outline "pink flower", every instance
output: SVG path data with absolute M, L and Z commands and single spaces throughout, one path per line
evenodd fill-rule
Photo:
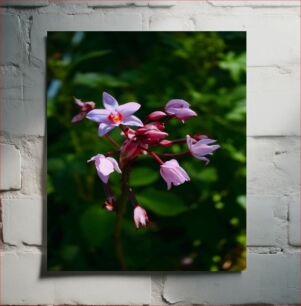
M 166 113 L 171 116 L 173 116 L 180 120 L 185 120 L 192 117 L 197 116 L 197 113 L 190 109 L 190 104 L 184 100 L 178 99 L 172 99 L 166 104 L 165 109 Z
M 72 118 L 72 123 L 74 123 L 80 121 L 86 117 L 87 113 L 94 109 L 95 105 L 95 103 L 91 101 L 87 102 L 83 102 L 80 100 L 74 97 L 74 103 L 79 106 L 80 110 L 80 113 L 79 113 Z
M 121 171 L 117 162 L 114 158 L 110 157 L 105 157 L 105 156 L 101 154 L 97 154 L 87 161 L 88 162 L 95 161 L 95 164 L 97 172 L 99 177 L 105 184 L 108 182 L 109 176 L 112 172 L 117 171 L 115 172 L 121 173 Z
M 132 114 L 139 109 L 141 105 L 135 102 L 129 102 L 122 105 L 119 105 L 115 98 L 108 94 L 109 93 L 103 92 L 103 104 L 106 109 L 96 109 L 89 112 L 86 117 L 91 120 L 99 123 L 99 127 L 98 132 L 99 136 L 102 136 L 106 134 L 110 131 L 115 127 L 121 125 L 119 124 L 130 126 L 144 126 L 141 120 Z
M 209 144 L 215 143 L 217 141 L 208 138 L 204 138 L 200 140 L 197 141 L 188 135 L 186 137 L 188 147 L 192 155 L 198 159 L 203 160 L 207 164 L 209 163 L 209 159 L 204 156 L 208 155 L 212 155 L 214 151 L 221 147 L 218 145 L 213 145 L 209 146 Z
M 149 219 L 146 212 L 143 208 L 138 205 L 134 208 L 134 221 L 137 229 L 138 228 L 141 226 L 146 227 L 146 226 L 149 222 Z
M 187 173 L 179 164 L 177 160 L 173 159 L 162 164 L 160 169 L 160 173 L 162 177 L 166 182 L 168 187 L 168 191 L 172 186 L 172 185 L 177 186 L 184 183 L 186 181 L 190 181 L 190 179 Z

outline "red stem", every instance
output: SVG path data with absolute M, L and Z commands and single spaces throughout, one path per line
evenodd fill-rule
M 151 151 L 148 151 L 149 154 L 161 165 L 164 163 L 155 152 Z
M 115 147 L 120 148 L 120 146 L 110 135 L 106 134 L 105 136 L 107 140 L 108 139 L 111 143 L 111 145 L 112 143 Z
M 109 151 L 104 154 L 106 156 L 111 156 L 120 152 L 120 150 L 111 150 L 113 151 Z
M 190 154 L 190 151 L 185 151 L 187 152 L 175 153 L 157 153 L 158 156 L 167 157 L 183 157 L 187 155 L 188 154 Z

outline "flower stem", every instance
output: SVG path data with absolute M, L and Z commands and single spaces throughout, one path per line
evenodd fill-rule
M 111 145 L 112 143 L 115 147 L 120 148 L 120 146 L 110 135 L 106 134 L 105 137 L 107 139 L 111 142 Z
M 183 157 L 191 153 L 189 152 L 191 151 L 185 151 L 187 152 L 175 153 L 157 153 L 157 155 L 164 157 Z
M 104 155 L 108 157 L 118 153 L 121 151 L 119 150 L 111 150 L 113 151 L 109 151 L 104 154 Z
M 130 165 L 128 162 L 122 170 L 122 187 L 120 200 L 118 204 L 117 211 L 117 217 L 115 225 L 115 248 L 116 256 L 119 262 L 121 270 L 126 270 L 126 263 L 125 259 L 123 246 L 121 233 L 122 231 L 122 227 L 124 215 L 125 213 L 126 205 L 128 198 L 128 184 L 130 172 Z
M 149 154 L 161 165 L 164 163 L 155 152 L 151 151 L 148 151 Z

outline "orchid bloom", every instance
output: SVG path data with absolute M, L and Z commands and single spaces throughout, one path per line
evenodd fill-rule
M 204 156 L 208 155 L 212 155 L 214 151 L 221 147 L 217 144 L 209 146 L 212 144 L 216 142 L 216 140 L 213 140 L 208 138 L 204 138 L 200 140 L 197 141 L 188 135 L 186 137 L 189 150 L 192 155 L 198 159 L 203 160 L 207 164 L 209 163 L 209 159 Z
M 165 109 L 166 113 L 171 116 L 173 116 L 178 119 L 181 120 L 185 120 L 198 115 L 197 114 L 197 113 L 190 109 L 190 104 L 184 100 L 178 99 L 172 99 L 166 104 Z
M 86 117 L 91 120 L 99 123 L 98 132 L 99 136 L 103 136 L 113 129 L 115 127 L 120 125 L 133 126 L 144 126 L 141 120 L 132 114 L 139 109 L 141 105 L 135 102 L 129 102 L 122 105 L 119 105 L 116 99 L 112 96 L 105 92 L 103 94 L 103 104 L 106 109 L 95 109 L 89 112 Z
M 95 107 L 95 102 L 90 101 L 88 102 L 82 102 L 81 100 L 74 97 L 74 102 L 80 109 L 80 113 L 79 113 L 73 117 L 71 122 L 73 123 L 78 122 L 82 120 L 86 117 L 87 113 L 94 109 Z
M 190 179 L 187 173 L 179 164 L 177 160 L 173 159 L 163 163 L 160 167 L 160 173 L 162 177 L 166 182 L 168 187 L 168 191 L 172 186 L 172 185 L 177 186 L 184 183 L 186 181 L 190 181 Z
M 87 162 L 95 161 L 95 164 L 98 175 L 102 182 L 106 184 L 108 182 L 110 174 L 115 171 L 119 173 L 121 173 L 121 171 L 117 162 L 114 158 L 110 157 L 105 157 L 105 156 L 101 154 L 97 154 L 89 159 Z
M 138 228 L 141 226 L 146 227 L 149 221 L 149 219 L 146 212 L 141 206 L 137 205 L 134 209 L 134 221 L 137 229 Z
M 76 122 L 85 118 L 98 123 L 98 136 L 105 136 L 116 149 L 102 154 L 98 154 L 90 158 L 88 162 L 94 161 L 98 175 L 103 184 L 105 199 L 103 207 L 108 211 L 119 213 L 118 204 L 109 184 L 109 177 L 114 171 L 121 173 L 120 166 L 123 170 L 122 187 L 122 196 L 126 194 L 133 207 L 133 217 L 136 228 L 146 227 L 149 222 L 147 212 L 138 203 L 135 195 L 130 185 L 129 176 L 130 170 L 136 159 L 141 155 L 150 155 L 160 166 L 160 173 L 162 177 L 167 184 L 167 189 L 170 190 L 172 186 L 178 186 L 190 180 L 190 178 L 186 171 L 181 167 L 176 159 L 172 159 L 164 161 L 165 158 L 179 158 L 188 155 L 192 155 L 197 158 L 205 161 L 207 165 L 209 161 L 206 155 L 212 155 L 220 146 L 216 144 L 212 145 L 215 141 L 202 134 L 196 134 L 192 137 L 188 135 L 184 138 L 174 139 L 165 139 L 170 136 L 165 130 L 165 126 L 172 117 L 182 121 L 198 115 L 190 108 L 190 104 L 184 100 L 178 99 L 173 99 L 168 102 L 163 109 L 153 111 L 147 116 L 143 122 L 133 114 L 142 106 L 138 103 L 134 102 L 130 102 L 120 105 L 114 97 L 105 92 L 103 94 L 103 109 L 95 109 L 95 102 L 82 102 L 81 100 L 74 98 L 74 103 L 80 107 L 80 113 L 73 117 L 72 122 Z M 187 144 L 189 149 L 182 152 L 174 153 L 156 152 L 156 148 L 168 148 L 174 145 Z M 121 134 L 124 138 L 122 143 L 118 143 L 111 136 L 107 135 L 113 128 L 120 125 Z M 188 265 L 192 263 L 194 257 L 185 257 L 182 262 L 183 265 Z M 116 154 L 119 156 L 118 163 L 114 158 L 110 157 Z M 128 127 L 136 125 L 136 129 Z

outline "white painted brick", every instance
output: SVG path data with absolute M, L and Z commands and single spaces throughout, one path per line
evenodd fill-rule
M 173 6 L 177 3 L 176 1 L 172 1 L 156 0 L 149 0 L 148 3 L 149 1 L 149 6 L 152 7 L 158 7 L 169 8 Z
M 149 29 L 152 31 L 190 31 L 194 30 L 194 24 L 192 19 L 186 17 L 178 16 L 161 15 L 155 14 L 157 15 L 152 15 L 150 18 L 149 25 Z
M 104 14 L 104 25 L 103 29 L 99 29 L 99 30 L 108 31 L 141 31 L 142 29 L 142 17 L 140 14 L 122 13 L 108 13 Z
M 231 0 L 227 1 L 223 0 L 224 1 L 216 0 L 208 0 L 207 2 L 213 6 L 216 7 L 298 7 L 300 3 L 298 0 L 294 1 L 272 1 L 268 0 L 264 1 L 241 0 Z
M 1 61 L 1 65 L 18 64 L 22 61 L 24 49 L 24 43 L 22 42 L 21 29 L 20 21 L 17 15 L 6 13 L 2 13 L 4 14 L 0 14 L 0 17 L 2 25 L 2 29 L 4 33 L 3 40 L 1 44 L 2 54 Z
M 106 304 L 146 304 L 150 303 L 150 277 L 147 275 L 117 275 L 107 274 L 81 275 L 77 274 L 61 275 L 45 275 L 41 277 L 41 263 L 42 255 L 37 250 L 35 253 L 23 252 L 16 253 L 10 252 L 1 253 L 2 291 L 1 303 L 6 304 Z
M 248 68 L 247 76 L 248 78 L 248 135 L 254 136 L 263 135 L 300 135 L 300 80 L 299 67 L 286 67 L 288 68 L 272 67 Z
M 26 6 L 33 7 L 37 7 L 46 6 L 50 3 L 49 2 L 48 0 L 4 0 L 0 1 L 0 6 L 10 6 L 12 7 L 17 6 L 26 7 Z
M 91 7 L 110 8 L 133 6 L 140 7 L 150 6 L 148 7 L 159 7 L 168 8 L 174 6 L 176 2 L 174 1 L 154 0 L 139 0 L 135 1 L 131 0 L 123 0 L 125 1 L 119 0 L 93 0 L 91 1 L 89 0 L 85 2 Z
M 1 181 L 0 179 L 1 185 L 1 190 L 16 190 L 21 188 L 21 158 L 20 151 L 12 145 L 4 144 L 0 144 L 0 149 L 1 153 L 0 155 L 1 161 L 0 159 L 1 169 Z
M 168 275 L 164 287 L 163 297 L 170 303 L 179 303 L 184 304 L 188 303 L 223 304 L 229 303 L 233 304 L 248 303 L 298 303 L 300 300 L 299 290 L 300 276 L 300 253 L 295 254 L 276 254 L 272 255 L 266 254 L 248 254 L 248 262 L 247 271 L 240 273 L 228 273 L 184 274 Z
M 298 137 L 278 137 L 268 138 L 264 137 L 256 138 L 248 137 L 247 146 L 247 155 L 248 159 L 247 168 L 247 172 L 248 194 L 257 195 L 278 195 L 282 196 L 286 194 L 295 193 L 299 191 L 300 175 L 300 157 L 299 152 L 300 146 Z
M 141 14 L 135 13 L 98 13 L 78 15 L 77 16 L 57 13 L 56 14 L 52 13 L 50 14 L 38 14 L 33 17 L 33 24 L 31 29 L 32 47 L 32 58 L 39 63 L 40 67 L 43 67 L 46 56 L 46 45 L 45 43 L 47 31 L 142 31 L 142 18 Z
M 247 16 L 248 20 L 247 29 L 248 33 L 247 37 L 248 55 L 248 66 L 262 66 L 275 65 L 282 66 L 286 65 L 300 67 L 300 36 L 299 32 L 300 24 L 299 10 L 296 8 L 296 14 L 281 14 L 275 15 L 266 13 L 255 17 Z
M 195 8 L 195 12 L 191 15 L 195 22 L 197 31 L 247 31 L 247 56 L 248 66 L 295 66 L 297 70 L 300 66 L 299 45 L 300 45 L 299 24 L 299 11 L 297 7 L 295 9 L 287 11 L 281 9 L 275 12 L 271 10 L 267 11 L 262 11 L 246 7 L 220 11 L 221 8 L 211 9 L 212 10 Z
M 301 244 L 301 239 L 300 235 L 301 231 L 300 226 L 300 194 L 298 194 L 290 196 L 289 209 L 289 243 L 292 245 L 296 246 L 300 246 Z
M 22 144 L 22 152 L 21 150 L 22 158 L 22 194 L 28 196 L 36 195 L 38 197 L 46 193 L 42 186 L 45 186 L 45 179 L 47 175 L 46 170 L 46 148 L 45 139 L 41 137 L 37 138 L 33 138 L 23 139 Z
M 6 67 L 2 67 L 0 70 L 3 81 L 3 131 L 10 135 L 15 135 L 19 136 L 24 135 L 45 135 L 45 73 L 43 69 L 39 69 L 33 66 L 29 67 L 25 66 L 22 73 L 20 69 L 13 66 Z
M 250 246 L 274 246 L 275 242 L 275 220 L 273 217 L 273 203 L 269 198 L 267 201 L 267 197 L 255 196 L 249 195 L 247 203 L 247 245 Z M 264 235 L 262 234 L 264 231 Z
M 124 1 L 120 0 L 103 0 L 105 1 L 99 0 L 88 1 L 90 0 L 86 1 L 86 2 L 89 7 L 102 7 L 106 8 L 123 7 L 131 5 L 134 5 L 135 1 L 131 1 L 125 0 Z
M 8 101 L 11 103 L 17 102 L 18 107 L 21 102 L 22 98 L 22 74 L 20 70 L 17 66 L 11 65 L 9 66 L 4 66 L 0 67 L 1 87 L 1 92 L 2 98 L 4 101 Z M 3 119 L 4 119 L 9 116 L 5 112 L 5 106 L 4 108 Z
M 4 242 L 13 245 L 22 245 L 22 243 L 28 244 L 41 245 L 42 243 L 42 222 L 43 218 L 42 214 L 43 208 L 43 204 L 42 199 L 2 199 L 3 219 L 3 238 Z

